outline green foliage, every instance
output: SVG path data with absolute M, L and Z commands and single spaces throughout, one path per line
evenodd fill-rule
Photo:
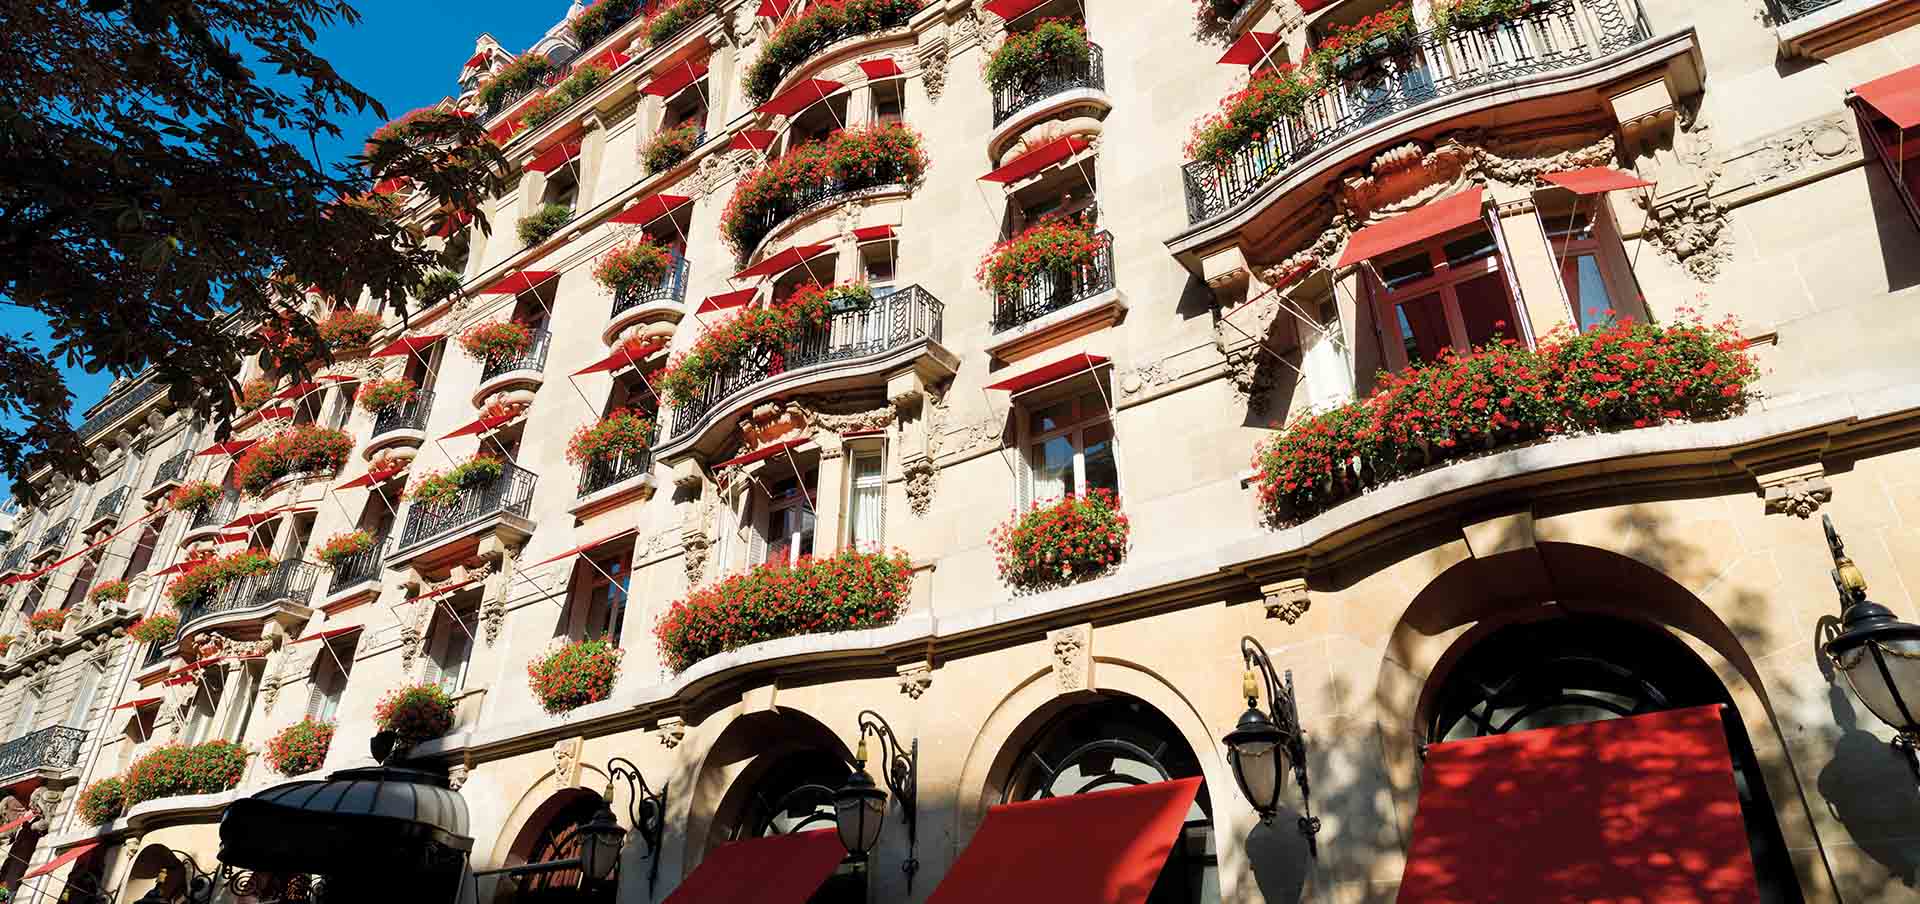
M 744 86 L 748 96 L 756 105 L 769 100 L 784 77 L 821 50 L 841 40 L 904 24 L 920 9 L 920 0 L 846 0 L 842 3 L 818 2 L 784 23 L 764 42 L 760 54 L 747 69 Z
M 587 65 L 578 69 L 563 82 L 534 102 L 527 105 L 521 115 L 521 122 L 529 129 L 546 123 L 603 84 L 612 74 L 606 67 Z
M 478 455 L 443 472 L 428 472 L 418 477 L 408 496 L 417 503 L 427 505 L 439 504 L 457 497 L 462 489 L 491 483 L 499 478 L 505 469 L 499 459 L 484 455 Z
M 591 47 L 612 34 L 632 19 L 646 4 L 641 0 L 599 0 L 573 19 L 568 24 L 578 44 L 583 50 Z
M 421 684 L 398 688 L 390 692 L 377 704 L 375 714 L 376 723 L 382 731 L 393 731 L 405 742 L 413 743 L 439 737 L 451 730 L 454 720 L 454 705 L 450 696 L 438 684 Z
M 427 272 L 422 278 L 413 295 L 424 306 L 430 307 L 460 292 L 463 282 L 459 275 L 444 269 L 436 269 Z
M 894 622 L 907 603 L 912 581 L 912 565 L 904 554 L 844 550 L 828 558 L 806 558 L 790 568 L 784 562 L 761 566 L 745 573 L 732 575 L 672 603 L 654 629 L 660 652 L 669 669 L 679 672 L 703 659 L 753 643 L 785 637 L 879 627 Z
M 77 802 L 77 813 L 87 825 L 102 826 L 111 822 L 125 810 L 126 784 L 120 777 L 108 777 L 90 784 L 81 794 Z
M 690 122 L 682 126 L 657 132 L 642 150 L 642 161 L 647 173 L 653 175 L 670 169 L 688 158 L 697 149 L 701 133 L 698 122 Z
M 653 13 L 646 26 L 646 36 L 650 46 L 660 46 L 679 34 L 695 21 L 719 8 L 719 0 L 668 0 L 667 4 Z
M 1432 7 L 1430 17 L 1432 30 L 1443 39 L 1457 30 L 1473 29 L 1523 16 L 1533 11 L 1538 0 L 1437 0 Z
M 991 90 L 998 91 L 1044 73 L 1087 66 L 1091 55 L 1091 45 L 1084 26 L 1064 19 L 1054 18 L 1044 20 L 1031 29 L 1009 35 L 989 59 L 985 73 L 986 82 Z
M 517 235 L 524 245 L 531 246 L 547 240 L 560 231 L 573 217 L 573 210 L 565 204 L 549 203 L 544 205 L 536 212 L 520 219 L 517 223 Z
M 622 650 L 605 637 L 554 646 L 527 666 L 529 686 L 547 713 L 556 715 L 609 698 L 620 670 Z
M 508 97 L 520 94 L 539 85 L 554 71 L 554 67 L 545 55 L 529 53 L 515 59 L 495 73 L 493 78 L 481 86 L 477 94 L 477 100 L 482 107 L 490 109 Z
M 134 763 L 125 776 L 126 805 L 130 807 L 146 801 L 184 795 L 217 793 L 235 787 L 243 775 L 248 749 L 241 744 L 224 741 L 212 741 L 193 746 L 171 745 L 158 748 Z

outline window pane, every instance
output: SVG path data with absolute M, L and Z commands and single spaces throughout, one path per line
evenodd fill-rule
M 1066 400 L 1034 410 L 1030 417 L 1030 431 L 1035 434 L 1047 433 L 1064 427 L 1072 423 L 1072 400 Z
M 1489 256 L 1495 252 L 1496 245 L 1490 232 L 1482 231 L 1472 235 L 1446 243 L 1444 247 L 1446 258 L 1450 265 L 1456 265 Z
M 1082 394 L 1079 401 L 1079 416 L 1077 421 L 1082 421 L 1103 415 L 1107 409 L 1105 397 L 1099 390 Z
M 850 543 L 855 549 L 878 549 L 883 543 L 883 501 L 884 485 L 882 471 L 882 459 L 880 455 L 862 455 L 853 458 L 853 474 L 848 507 L 848 535 Z
M 1433 271 L 1429 254 L 1423 250 L 1413 255 L 1400 259 L 1380 268 L 1379 273 L 1381 279 L 1389 289 L 1430 276 Z
M 1503 274 L 1497 272 L 1484 275 L 1458 284 L 1455 288 L 1469 343 L 1474 346 L 1486 345 L 1498 338 L 1512 338 L 1517 335 L 1514 325 L 1514 313 L 1509 303 Z
M 1103 488 L 1118 495 L 1118 476 L 1113 447 L 1113 428 L 1109 422 L 1088 426 L 1084 432 L 1085 444 L 1085 471 L 1088 490 Z
M 1073 467 L 1073 444 L 1067 437 L 1055 437 L 1032 447 L 1033 493 L 1034 501 L 1044 501 L 1058 498 L 1072 491 Z
M 1563 261 L 1562 272 L 1577 327 L 1583 332 L 1602 326 L 1610 319 L 1609 312 L 1615 309 L 1594 254 L 1580 254 Z
M 1400 332 L 1408 363 L 1413 364 L 1436 360 L 1441 350 L 1452 343 L 1439 295 L 1428 295 L 1412 301 L 1397 305 Z

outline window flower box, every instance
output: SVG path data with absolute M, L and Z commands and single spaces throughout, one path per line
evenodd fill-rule
M 29 615 L 27 621 L 30 628 L 37 632 L 48 633 L 57 632 L 65 625 L 69 612 L 65 609 L 55 609 L 36 612 Z
M 1321 87 L 1314 68 L 1281 63 L 1255 75 L 1246 88 L 1225 98 L 1218 111 L 1197 122 L 1185 150 L 1189 159 L 1218 166 L 1228 165 L 1239 151 L 1267 140 L 1276 128 L 1285 128 L 1287 120 L 1299 115 L 1319 92 Z
M 242 490 L 253 496 L 264 495 L 280 480 L 294 474 L 336 471 L 345 462 L 355 445 L 354 438 L 343 431 L 307 424 L 277 433 L 250 446 L 242 455 L 235 467 L 235 480 Z
M 232 581 L 245 577 L 267 573 L 275 567 L 275 562 L 265 550 L 250 548 L 219 557 L 209 556 L 197 560 L 195 564 L 175 578 L 167 587 L 166 594 L 175 607 L 181 611 L 206 601 Z
M 929 164 L 920 135 L 899 123 L 884 123 L 838 130 L 821 141 L 805 144 L 744 177 L 722 213 L 722 230 L 735 254 L 747 255 L 778 223 L 798 209 L 802 198 L 824 197 L 833 192 L 848 192 L 890 184 L 917 184 Z M 834 8 L 824 4 L 814 9 Z
M 568 22 L 568 26 L 580 48 L 589 48 L 611 35 L 638 14 L 646 4 L 643 0 L 598 0 Z
M 218 485 L 202 480 L 182 484 L 168 495 L 167 505 L 174 512 L 197 513 L 216 504 L 224 493 Z
M 461 291 L 463 283 L 459 275 L 449 270 L 437 269 L 426 273 L 413 293 L 422 305 L 430 307 L 456 295 Z
M 577 69 L 563 81 L 541 97 L 525 105 L 520 116 L 521 124 L 527 128 L 535 128 L 552 120 L 607 81 L 611 75 L 611 70 L 603 66 L 585 65 Z
M 140 620 L 130 627 L 128 633 L 140 642 L 150 644 L 167 642 L 173 640 L 177 633 L 179 625 L 178 618 L 172 614 L 159 613 Z
M 1011 586 L 1027 590 L 1060 585 L 1099 575 L 1120 563 L 1125 556 L 1130 532 L 1130 522 L 1109 490 L 1097 489 L 1086 495 L 1064 497 L 1055 501 L 1035 503 L 1028 511 L 1017 515 L 995 529 L 992 541 L 1001 578 Z
M 365 552 L 373 548 L 375 540 L 372 534 L 365 530 L 353 530 L 336 534 L 325 541 L 316 553 L 318 559 L 331 567 L 342 560 Z
M 1510 340 L 1463 355 L 1443 351 L 1440 360 L 1384 377 L 1372 396 L 1296 421 L 1258 446 L 1254 460 L 1254 482 L 1262 505 L 1276 522 L 1302 521 L 1362 491 L 1458 459 L 1555 436 L 1637 429 L 1669 422 L 1719 419 L 1741 412 L 1753 397 L 1758 368 L 1733 322 L 1707 324 L 1696 319 L 1655 326 L 1622 321 L 1579 335 L 1556 331 L 1531 351 Z
M 617 246 L 602 257 L 593 268 L 592 276 L 596 283 L 616 295 L 645 289 L 658 285 L 672 265 L 671 252 L 646 238 L 640 238 Z
M 128 808 L 146 801 L 185 795 L 218 793 L 237 786 L 244 772 L 248 750 L 244 745 L 225 741 L 211 741 L 194 746 L 170 745 L 158 748 L 134 763 L 125 776 L 126 804 Z
M 529 686 L 545 712 L 557 715 L 609 698 L 620 671 L 623 651 L 606 638 L 596 638 L 582 641 L 556 644 L 527 665 Z
M 96 605 L 123 603 L 128 597 L 130 592 L 130 585 L 125 580 L 114 580 L 101 583 L 90 589 L 87 601 Z
M 1312 54 L 1313 61 L 1323 79 L 1341 78 L 1371 68 L 1386 58 L 1404 55 L 1410 51 L 1415 34 L 1415 23 L 1410 7 L 1400 4 L 1366 17 L 1351 25 L 1338 27 L 1316 47 Z
M 268 765 L 283 776 L 295 776 L 318 770 L 323 764 L 335 732 L 334 722 L 304 719 L 283 729 L 269 741 L 265 751 L 265 757 Z
M 107 777 L 92 783 L 82 791 L 76 803 L 77 813 L 88 826 L 103 826 L 109 824 L 124 812 L 127 789 L 123 780 L 118 777 Z
M 702 131 L 698 122 L 690 122 L 679 127 L 663 130 L 655 134 L 642 149 L 641 157 L 646 173 L 652 175 L 667 171 L 690 157 L 699 146 Z
M 544 54 L 530 54 L 515 59 L 495 74 L 493 78 L 480 87 L 477 96 L 479 105 L 491 111 L 509 100 L 537 87 L 546 81 L 554 71 L 554 67 Z
M 263 377 L 248 380 L 242 384 L 240 394 L 237 400 L 237 405 L 242 412 L 251 412 L 260 408 L 270 401 L 275 391 L 276 381 Z
M 1092 46 L 1084 26 L 1066 19 L 1050 17 L 1029 30 L 1010 34 L 988 60 L 984 73 L 984 78 L 990 90 L 997 92 L 1034 78 L 1065 69 L 1086 67 L 1092 55 Z
M 702 17 L 717 10 L 720 5 L 719 0 L 678 0 L 678 2 L 670 2 L 655 9 L 649 16 L 645 26 L 645 33 L 650 46 L 655 47 L 661 46 Z
M 1105 239 L 1095 233 L 1089 225 L 1072 218 L 1042 219 L 1011 239 L 996 244 L 981 261 L 976 270 L 976 279 L 983 288 L 997 295 L 1009 295 L 1020 291 L 1038 274 L 1053 274 L 1063 278 L 1069 277 L 1092 265 L 1105 245 Z
M 417 396 L 417 387 L 413 381 L 403 378 L 373 380 L 362 385 L 355 398 L 363 410 L 376 415 L 399 407 L 413 401 Z
M 745 78 L 745 91 L 755 105 L 764 103 L 772 97 L 780 82 L 809 58 L 832 44 L 848 38 L 906 24 L 920 8 L 920 0 L 847 0 L 843 3 L 818 3 L 786 21 L 766 39 L 759 54 L 749 66 Z
M 1534 12 L 1540 4 L 1537 0 L 1435 0 L 1430 12 L 1431 27 L 1436 36 L 1443 40 L 1457 31 L 1472 30 L 1516 20 Z
M 653 420 L 641 413 L 627 408 L 615 409 L 597 422 L 581 425 L 570 438 L 566 453 L 568 461 L 579 467 L 594 462 L 612 462 L 622 457 L 645 453 L 651 446 L 655 428 Z
M 573 210 L 565 204 L 555 203 L 544 204 L 537 212 L 518 219 L 515 232 L 524 246 L 533 246 L 545 241 L 560 232 L 573 219 Z
M 520 357 L 527 353 L 533 342 L 533 332 L 524 324 L 509 320 L 486 322 L 474 325 L 461 335 L 459 342 L 462 349 L 469 357 L 484 363 L 494 363 Z
M 905 554 L 844 550 L 828 558 L 803 558 L 795 565 L 771 564 L 725 578 L 673 602 L 654 630 L 664 663 L 676 673 L 713 655 L 758 642 L 799 635 L 869 629 L 894 623 L 907 605 L 912 581 L 912 567 Z
M 336 313 L 318 324 L 319 334 L 330 350 L 335 351 L 366 347 L 384 324 L 380 315 L 370 312 L 343 310 Z
M 412 744 L 441 737 L 453 728 L 455 713 L 454 702 L 444 689 L 436 684 L 427 683 L 399 688 L 388 693 L 378 704 L 375 711 L 376 723 L 380 730 L 394 732 L 402 742 Z
M 751 308 L 701 334 L 691 348 L 675 356 L 652 382 L 653 389 L 672 404 L 683 405 L 692 402 L 713 377 L 749 355 L 790 350 L 808 326 L 824 324 L 830 316 L 832 299 L 846 292 L 867 291 L 865 286 L 841 285 L 826 287 L 811 284 L 801 289 L 783 303 L 775 306 Z
M 445 471 L 425 473 L 419 477 L 410 491 L 409 498 L 418 504 L 432 505 L 449 501 L 457 497 L 463 489 L 487 485 L 498 479 L 504 471 L 503 463 L 497 458 L 481 453 Z

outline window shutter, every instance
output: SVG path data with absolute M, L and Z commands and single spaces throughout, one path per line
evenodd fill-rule
M 316 674 L 310 682 L 309 692 L 305 712 L 305 718 L 309 720 L 317 719 L 323 696 Z
M 1030 463 L 1024 453 L 1024 449 L 1019 449 L 1014 457 L 1017 474 L 1017 493 L 1016 508 L 1018 512 L 1024 512 L 1031 506 L 1034 496 L 1034 477 Z
M 423 667 L 423 683 L 438 684 L 441 679 L 441 666 L 440 661 L 446 641 L 446 630 L 448 626 L 436 615 L 426 648 Z
M 766 534 L 768 529 L 765 519 L 755 519 L 750 535 L 749 565 L 760 565 L 766 562 L 768 549 Z

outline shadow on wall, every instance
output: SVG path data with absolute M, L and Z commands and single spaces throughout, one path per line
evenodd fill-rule
M 1912 837 L 1911 827 L 1920 819 L 1920 792 L 1902 755 L 1891 746 L 1859 725 L 1855 704 L 1843 680 L 1829 674 L 1828 702 L 1841 735 L 1833 747 L 1833 755 L 1818 773 L 1817 788 L 1832 818 L 1844 826 L 1860 850 L 1887 870 L 1888 878 L 1871 889 L 1874 894 L 1890 889 L 1895 880 L 1912 889 L 1920 879 L 1920 846 L 1899 836 Z

